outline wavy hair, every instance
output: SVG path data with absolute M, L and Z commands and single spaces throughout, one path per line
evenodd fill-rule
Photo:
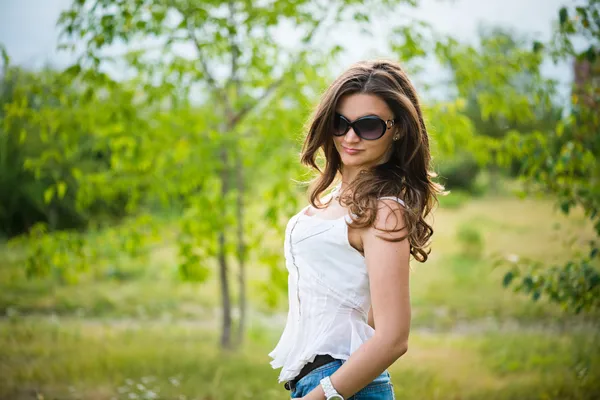
M 375 60 L 356 63 L 338 77 L 324 93 L 311 118 L 301 154 L 301 163 L 320 172 L 312 182 L 309 191 L 309 203 L 316 208 L 329 205 L 331 198 L 324 206 L 319 200 L 323 192 L 327 190 L 343 167 L 340 156 L 334 145 L 332 132 L 335 112 L 339 100 L 344 96 L 358 93 L 375 95 L 384 100 L 393 113 L 395 121 L 393 134 L 400 134 L 400 139 L 392 142 L 393 149 L 389 161 L 360 172 L 340 196 L 340 203 L 353 213 L 351 226 L 357 228 L 373 226 L 376 218 L 379 197 L 392 196 L 401 198 L 405 204 L 405 226 L 387 232 L 395 232 L 406 229 L 408 233 L 400 238 L 384 240 L 399 241 L 409 238 L 411 255 L 419 262 L 425 262 L 430 252 L 429 242 L 434 230 L 425 220 L 437 202 L 437 194 L 443 193 L 443 186 L 431 180 L 437 176 L 430 168 L 431 157 L 428 135 L 416 91 L 406 74 L 398 63 L 385 60 Z M 325 163 L 323 172 L 318 166 L 316 160 L 319 150 L 323 151 Z

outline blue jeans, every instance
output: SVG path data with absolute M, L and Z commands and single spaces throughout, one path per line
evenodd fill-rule
M 327 376 L 331 376 L 346 360 L 335 360 L 313 370 L 299 380 L 296 384 L 294 389 L 291 393 L 291 399 L 298 398 L 305 396 L 320 384 L 320 380 Z M 393 389 L 393 385 L 390 380 L 390 375 L 386 369 L 382 374 L 377 377 L 373 381 L 346 400 L 394 400 L 395 397 Z

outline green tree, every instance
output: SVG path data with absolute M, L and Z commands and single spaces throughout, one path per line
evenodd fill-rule
M 98 101 L 82 101 L 83 88 L 50 67 L 34 72 L 11 66 L 6 57 L 6 63 L 0 74 L 0 102 L 3 106 L 0 110 L 0 162 L 2 166 L 0 173 L 0 229 L 9 237 L 28 231 L 35 223 L 45 222 L 51 230 L 84 227 L 91 217 L 110 217 L 124 214 L 129 192 L 125 190 L 114 190 L 101 196 L 85 197 L 85 191 L 100 190 L 103 186 L 89 185 L 93 180 L 78 182 L 77 177 L 84 173 L 89 176 L 95 173 L 107 173 L 110 167 L 109 149 L 101 138 L 90 134 L 102 118 L 108 116 L 111 121 L 115 120 L 115 112 L 119 111 L 127 115 L 127 121 L 131 124 L 135 122 L 133 106 L 122 103 L 116 106 L 117 91 L 113 91 L 112 102 Z M 92 112 L 103 108 L 104 114 L 97 114 L 95 119 L 87 118 Z
M 156 190 L 168 198 L 177 197 L 185 203 L 179 242 L 183 276 L 188 279 L 205 280 L 208 272 L 201 264 L 212 256 L 218 260 L 222 300 L 222 347 L 232 347 L 232 323 L 229 279 L 229 255 L 236 256 L 239 265 L 240 313 L 237 341 L 241 342 L 246 312 L 244 265 L 250 250 L 260 249 L 260 235 L 245 236 L 245 232 L 265 224 L 280 227 L 281 211 L 288 212 L 295 204 L 295 193 L 289 190 L 289 179 L 300 174 L 296 162 L 297 142 L 289 133 L 298 131 L 328 72 L 326 65 L 342 48 L 324 40 L 334 27 L 350 23 L 369 29 L 373 22 L 370 17 L 394 10 L 398 4 L 416 5 L 414 1 L 380 1 L 367 4 L 350 0 L 324 1 L 274 1 L 262 4 L 245 1 L 205 1 L 173 0 L 169 1 L 133 0 L 120 1 L 78 0 L 61 17 L 59 22 L 64 34 L 63 48 L 81 49 L 78 62 L 67 71 L 79 77 L 87 75 L 92 78 L 114 67 L 133 77 L 129 82 L 137 91 L 137 101 L 142 104 L 148 120 L 177 127 L 177 135 L 158 141 L 154 148 L 139 150 L 139 144 L 123 135 L 122 145 L 137 155 L 120 166 L 125 169 L 150 163 L 154 172 L 173 179 L 171 185 Z M 248 198 L 266 198 L 266 214 L 254 220 L 246 211 Z M 273 281 L 282 283 L 278 257 L 267 256 L 263 261 L 270 263 Z M 296 43 L 283 43 L 277 37 L 285 27 L 296 35 Z M 178 154 L 177 173 L 168 169 L 173 154 Z M 124 44 L 127 50 L 117 55 L 116 43 Z M 191 155 L 202 146 L 205 156 Z M 269 170 L 269 183 L 259 180 Z M 206 110 L 202 120 L 196 113 L 199 108 Z
M 561 117 L 562 109 L 555 105 L 556 83 L 543 77 L 540 71 L 543 57 L 531 51 L 526 39 L 505 28 L 480 26 L 479 31 L 478 43 L 472 45 L 458 42 L 451 38 L 439 41 L 436 50 L 439 61 L 451 71 L 452 84 L 458 96 L 465 99 L 466 103 L 463 113 L 472 121 L 477 134 L 489 137 L 495 145 L 485 150 L 491 151 L 490 162 L 487 167 L 490 172 L 492 189 L 495 190 L 500 166 L 498 150 L 500 141 L 511 131 L 524 132 L 552 130 Z M 516 172 L 521 165 L 520 160 L 513 160 L 512 169 Z
M 559 10 L 555 36 L 549 44 L 534 42 L 530 51 L 519 50 L 518 55 L 507 57 L 503 64 L 510 67 L 490 69 L 473 69 L 474 79 L 490 80 L 495 90 L 482 92 L 477 98 L 483 115 L 513 116 L 517 119 L 535 120 L 536 105 L 546 107 L 547 84 L 537 71 L 528 94 L 517 94 L 510 84 L 512 78 L 521 76 L 521 69 L 533 63 L 538 65 L 545 55 L 551 55 L 556 60 L 587 60 L 592 71 L 584 81 L 575 82 L 569 114 L 552 126 L 543 124 L 527 125 L 508 131 L 505 135 L 497 152 L 499 162 L 507 166 L 513 159 L 521 163 L 520 177 L 527 183 L 529 192 L 541 192 L 555 196 L 558 206 L 566 215 L 575 207 L 581 207 L 594 226 L 597 236 L 590 244 L 589 252 L 573 259 L 565 264 L 549 266 L 536 260 L 513 258 L 507 263 L 511 265 L 503 280 L 506 286 L 513 284 L 515 289 L 529 293 L 535 301 L 543 295 L 577 313 L 583 310 L 599 309 L 600 303 L 600 285 L 598 236 L 600 236 L 600 165 L 597 160 L 600 153 L 600 125 L 598 71 L 598 52 L 600 48 L 600 1 L 589 0 L 585 6 L 568 8 L 564 7 Z M 583 43 L 582 48 L 576 49 L 576 41 Z

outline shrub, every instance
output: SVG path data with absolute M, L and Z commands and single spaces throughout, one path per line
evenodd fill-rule
M 444 160 L 439 164 L 438 171 L 441 182 L 445 185 L 446 189 L 453 190 L 459 189 L 470 193 L 474 190 L 477 177 L 481 170 L 481 168 L 471 153 L 465 152 L 460 152 L 453 158 Z
M 483 237 L 480 231 L 470 225 L 464 225 L 459 226 L 457 233 L 457 239 L 460 244 L 461 248 L 461 254 L 469 258 L 474 259 L 479 259 L 483 253 L 484 243 Z
M 454 209 L 458 209 L 463 205 L 471 198 L 470 194 L 463 191 L 458 190 L 456 191 L 451 191 L 446 195 L 438 197 L 439 203 L 441 208 Z

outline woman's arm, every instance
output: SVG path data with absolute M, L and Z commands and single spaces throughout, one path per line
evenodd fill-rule
M 406 228 L 396 232 L 385 233 L 381 229 L 397 229 L 405 226 L 402 207 L 394 200 L 379 200 L 379 208 L 374 226 L 364 230 L 361 234 L 369 277 L 373 319 L 377 329 L 372 337 L 358 348 L 349 358 L 331 377 L 331 382 L 338 392 L 345 398 L 352 396 L 371 382 L 407 351 L 411 315 L 409 289 L 409 269 L 410 249 L 408 238 L 398 242 L 389 242 L 380 237 L 399 238 L 407 234 Z M 321 400 L 325 398 L 323 390 L 319 385 L 303 399 L 312 400 Z

